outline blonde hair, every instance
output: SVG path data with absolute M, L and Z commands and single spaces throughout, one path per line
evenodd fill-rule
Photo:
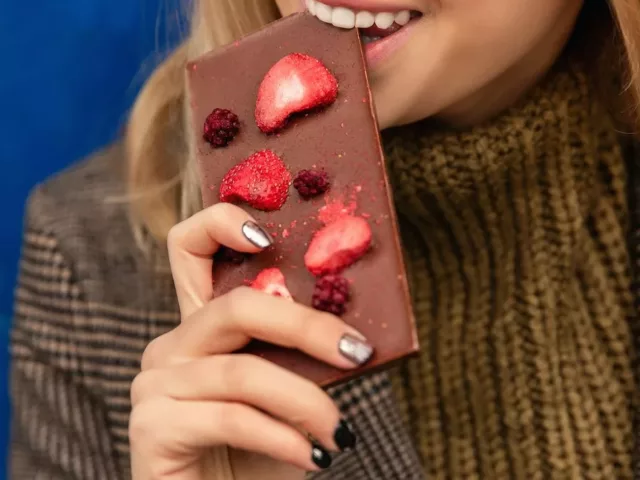
M 196 0 L 192 17 L 191 34 L 165 62 L 159 66 L 147 82 L 138 97 L 131 113 L 126 131 L 125 146 L 127 158 L 128 198 L 132 223 L 137 238 L 142 245 L 149 236 L 158 241 L 164 241 L 171 227 L 181 220 L 191 215 L 201 208 L 201 197 L 195 164 L 190 157 L 187 126 L 185 71 L 186 62 L 215 48 L 232 42 L 277 19 L 279 15 L 275 2 L 263 0 Z
M 187 61 L 215 48 L 233 41 L 256 30 L 279 17 L 274 0 L 195 0 L 190 36 L 151 76 L 137 99 L 130 117 L 126 134 L 126 152 L 128 159 L 128 199 L 134 232 L 142 244 L 150 237 L 159 242 L 163 242 L 172 226 L 191 215 L 202 207 L 195 163 L 189 148 L 186 114 L 185 66 Z M 609 6 L 617 31 L 616 40 L 623 52 L 621 57 L 627 77 L 627 92 L 632 100 L 634 120 L 639 116 L 637 106 L 640 102 L 640 0 L 609 0 Z M 608 15 L 605 8 L 598 8 L 595 15 L 600 26 Z M 593 0 L 587 0 L 585 5 L 594 4 Z M 599 6 L 607 7 L 603 1 Z

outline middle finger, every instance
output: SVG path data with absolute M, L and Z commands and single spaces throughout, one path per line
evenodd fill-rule
M 143 370 L 152 366 L 157 368 L 204 356 L 233 352 L 245 347 L 253 338 L 283 347 L 300 350 L 315 358 L 338 368 L 351 369 L 358 367 L 369 361 L 373 354 L 373 348 L 360 333 L 335 316 L 245 287 L 241 287 L 226 295 L 216 298 L 171 332 L 157 339 L 143 358 Z

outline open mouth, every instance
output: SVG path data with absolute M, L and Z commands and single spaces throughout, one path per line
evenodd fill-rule
M 410 10 L 401 10 L 394 12 L 378 12 L 362 10 L 356 10 L 341 6 L 330 6 L 315 0 L 306 0 L 306 9 L 320 20 L 337 27 L 347 29 L 358 28 L 363 42 L 368 45 L 397 33 L 410 23 L 423 16 L 421 12 Z

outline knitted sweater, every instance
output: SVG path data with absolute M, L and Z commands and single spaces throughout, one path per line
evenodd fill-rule
M 584 76 L 576 67 L 552 72 L 524 102 L 485 125 L 459 132 L 443 131 L 424 123 L 389 133 L 386 146 L 403 232 L 422 349 L 420 357 L 401 367 L 395 381 L 405 418 L 430 478 L 542 479 L 591 478 L 621 479 L 632 478 L 632 404 L 636 392 L 632 370 L 632 339 L 628 322 L 633 315 L 629 257 L 626 243 L 628 214 L 626 194 L 627 176 L 617 133 Z

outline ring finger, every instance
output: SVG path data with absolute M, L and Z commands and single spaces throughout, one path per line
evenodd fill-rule
M 253 406 L 300 428 L 310 434 L 328 448 L 334 450 L 346 450 L 354 447 L 356 439 L 349 427 L 341 418 L 338 408 L 323 390 L 311 382 L 267 361 L 251 355 L 221 355 L 199 359 L 166 369 L 145 371 L 136 378 L 132 387 L 132 402 L 135 406 L 151 397 L 166 396 L 177 400 L 192 401 L 206 400 L 241 403 Z
M 181 439 L 178 449 L 205 448 L 224 445 L 262 454 L 309 471 L 324 469 L 331 465 L 331 457 L 325 449 L 309 442 L 299 431 L 251 407 L 237 403 L 194 401 L 179 401 L 165 397 L 159 397 L 140 404 L 132 410 L 130 426 L 132 442 L 141 455 L 145 455 L 145 445 L 155 449 L 160 445 L 170 448 L 176 448 L 175 438 Z M 167 456 L 163 464 L 157 463 L 152 467 L 160 477 L 175 470 L 177 466 L 171 464 L 171 456 Z

